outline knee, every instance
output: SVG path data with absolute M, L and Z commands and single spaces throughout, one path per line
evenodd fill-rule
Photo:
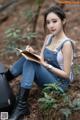
M 38 71 L 40 67 L 38 66 L 41 66 L 37 63 L 33 61 L 27 60 L 26 62 L 25 60 L 24 67 L 25 69 Z
M 35 68 L 33 67 L 34 65 L 33 61 L 28 60 L 27 59 L 24 63 L 23 67 L 26 68 L 24 67 L 29 68 Z
M 25 64 L 34 66 L 38 66 L 38 63 L 35 62 L 30 60 L 27 60 L 25 63 Z

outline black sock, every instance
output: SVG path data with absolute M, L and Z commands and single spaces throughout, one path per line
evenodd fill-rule
M 5 73 L 6 79 L 9 81 L 15 78 L 15 76 L 11 74 L 13 73 L 10 72 L 10 70 L 7 70 Z

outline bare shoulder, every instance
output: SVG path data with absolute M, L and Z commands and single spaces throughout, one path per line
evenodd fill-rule
M 73 48 L 74 49 L 76 44 L 75 40 L 71 39 L 67 40 L 64 42 L 63 48 L 64 47 L 65 47 L 69 46 Z

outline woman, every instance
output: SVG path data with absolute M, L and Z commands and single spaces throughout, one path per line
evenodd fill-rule
M 18 60 L 9 70 L 5 73 L 7 80 L 10 80 L 18 76 L 18 75 L 22 75 L 22 78 L 20 86 L 19 99 L 16 105 L 16 107 L 10 119 L 11 120 L 19 120 L 19 118 L 23 115 L 28 114 L 26 115 L 30 114 L 27 103 L 27 99 L 29 94 L 29 92 L 32 86 L 33 80 L 39 86 L 44 86 L 44 84 L 53 83 L 55 83 L 59 85 L 63 90 L 67 90 L 69 86 L 70 81 L 74 80 L 73 79 L 72 69 L 73 53 L 73 43 L 71 39 L 67 37 L 64 31 L 64 26 L 66 21 L 66 17 L 64 12 L 60 7 L 56 6 L 51 6 L 53 7 L 48 8 L 44 16 L 44 27 L 47 28 L 50 33 L 51 34 L 47 35 L 40 55 L 41 57 L 41 64 L 27 60 L 24 58 L 23 57 Z M 26 48 L 30 51 L 32 51 L 34 50 L 30 47 Z

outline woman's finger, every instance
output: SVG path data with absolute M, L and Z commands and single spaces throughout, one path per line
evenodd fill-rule
M 30 46 L 28 45 L 25 47 L 28 48 Z

